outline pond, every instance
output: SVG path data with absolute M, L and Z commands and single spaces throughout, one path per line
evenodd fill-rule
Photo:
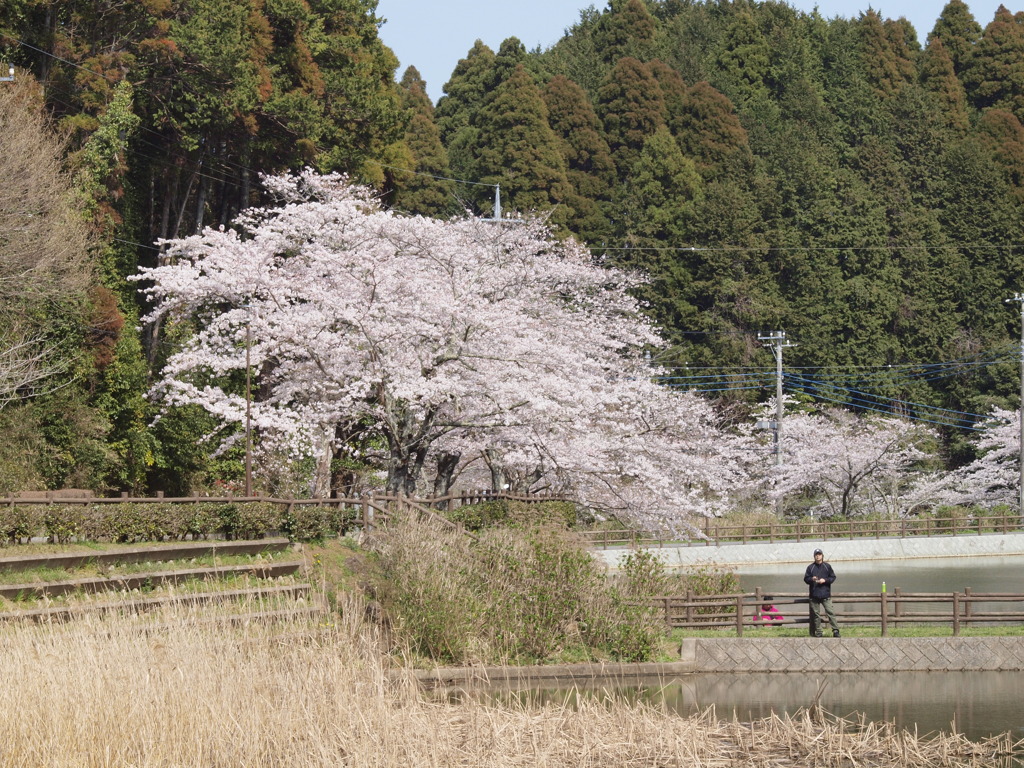
M 1024 556 L 975 557 L 856 561 L 829 560 L 827 551 L 826 556 L 838 576 L 833 588 L 833 594 L 840 597 L 842 592 L 880 592 L 883 580 L 890 593 L 898 586 L 905 592 L 946 592 L 963 591 L 966 586 L 979 593 L 987 592 L 1024 593 Z M 736 568 L 742 591 L 753 592 L 757 586 L 764 592 L 806 592 L 803 576 L 806 565 L 797 564 L 740 566 Z
M 688 717 L 713 706 L 718 718 L 746 721 L 766 717 L 772 714 L 794 713 L 811 705 L 821 686 L 820 706 L 831 714 L 855 719 L 862 713 L 869 721 L 888 721 L 923 736 L 930 733 L 958 731 L 974 741 L 1008 732 L 1016 739 L 1024 739 L 1024 709 L 1020 705 L 1020 691 L 1024 689 L 1024 672 L 906 672 L 894 673 L 835 672 L 829 673 L 701 673 L 664 680 L 648 679 L 634 685 L 618 685 L 613 689 L 597 685 L 579 690 L 550 688 L 514 692 L 515 697 L 543 701 L 571 702 L 579 695 L 605 695 L 611 692 L 632 701 L 642 699 Z

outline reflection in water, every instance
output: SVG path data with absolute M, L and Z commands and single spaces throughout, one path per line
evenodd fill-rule
M 861 713 L 873 721 L 894 721 L 898 727 L 924 733 L 957 730 L 973 740 L 1010 731 L 1017 738 L 1024 737 L 1024 714 L 1019 703 L 1024 674 L 1001 672 L 907 672 L 903 673 L 756 673 L 740 675 L 697 675 L 661 689 L 660 696 L 672 710 L 687 714 L 714 704 L 719 716 L 729 716 L 734 712 L 743 720 L 767 717 L 772 713 L 793 712 L 812 703 L 821 681 L 827 683 L 820 701 L 823 709 L 845 718 Z
M 822 682 L 826 684 L 819 703 L 827 712 L 852 719 L 862 714 L 870 721 L 888 721 L 921 735 L 954 729 L 973 740 L 1010 732 L 1014 739 L 1024 738 L 1024 711 L 1019 702 L 1024 683 L 1024 672 L 927 672 L 859 673 L 793 673 L 695 674 L 663 680 L 651 679 L 614 688 L 614 693 L 630 700 L 642 699 L 683 715 L 692 715 L 714 706 L 718 718 L 752 720 L 775 714 L 792 713 L 811 704 Z M 516 692 L 516 698 L 571 703 L 577 694 L 553 688 Z M 598 684 L 578 695 L 609 696 L 611 686 Z

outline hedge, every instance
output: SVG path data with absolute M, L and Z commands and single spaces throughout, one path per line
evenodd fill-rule
M 73 540 L 124 543 L 221 537 L 228 539 L 256 539 L 276 532 L 298 541 L 310 541 L 343 534 L 355 524 L 356 512 L 332 506 L 294 505 L 290 510 L 286 506 L 263 502 L 224 503 L 220 502 L 176 503 L 150 503 L 70 504 L 64 503 L 0 506 L 0 543 L 26 543 L 33 538 L 44 538 L 54 543 L 66 543 Z

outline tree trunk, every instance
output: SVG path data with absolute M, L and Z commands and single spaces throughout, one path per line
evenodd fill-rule
M 452 485 L 454 473 L 461 458 L 461 454 L 444 452 L 437 458 L 437 473 L 434 482 L 433 491 L 434 497 L 440 497 L 448 494 Z

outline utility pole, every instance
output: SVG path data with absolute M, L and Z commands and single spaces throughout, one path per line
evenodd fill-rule
M 774 426 L 774 442 L 775 464 L 778 466 L 782 464 L 782 430 L 783 408 L 783 349 L 797 345 L 787 342 L 785 331 L 773 331 L 758 335 L 758 340 L 764 342 L 764 346 L 772 348 L 776 359 L 776 416 Z
M 1020 384 L 1021 388 L 1020 421 L 1020 433 L 1019 437 L 1020 443 L 1018 459 L 1019 463 L 1019 513 L 1021 524 L 1024 524 L 1024 293 L 1018 292 L 1011 299 L 1007 299 L 1005 303 L 1016 302 L 1021 305 L 1021 338 L 1020 359 L 1021 363 Z
M 246 377 L 245 443 L 245 480 L 244 495 L 248 498 L 252 496 L 251 446 L 251 371 L 250 360 L 251 338 L 251 317 L 246 322 L 246 340 L 245 353 Z

